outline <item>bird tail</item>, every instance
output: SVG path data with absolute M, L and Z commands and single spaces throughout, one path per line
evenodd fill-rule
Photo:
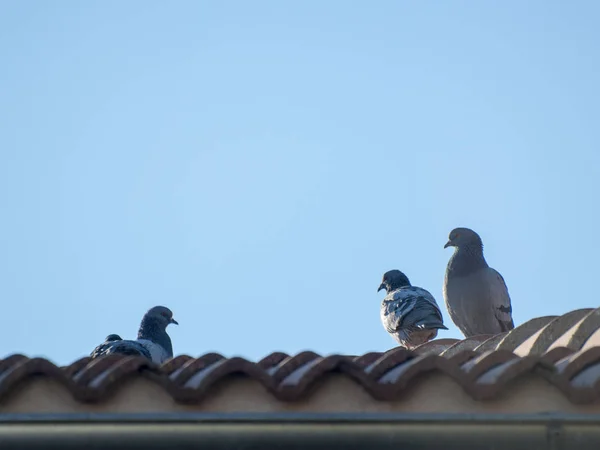
M 418 328 L 429 329 L 439 329 L 448 330 L 448 329 L 441 321 L 437 320 L 433 319 L 435 320 L 424 320 L 417 324 Z

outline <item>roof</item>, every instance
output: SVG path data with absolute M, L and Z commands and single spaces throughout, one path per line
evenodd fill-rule
M 0 413 L 59 412 L 135 412 L 170 411 L 255 412 L 367 411 L 378 412 L 536 412 L 547 411 L 600 412 L 600 309 L 575 310 L 559 317 L 552 316 L 536 318 L 503 335 L 475 337 L 463 340 L 437 339 L 410 351 L 399 346 L 386 352 L 373 352 L 362 355 L 321 355 L 308 351 L 293 355 L 275 352 L 256 362 L 237 357 L 228 358 L 213 352 L 196 358 L 184 355 L 178 356 L 159 367 L 142 358 L 113 355 L 97 359 L 83 358 L 65 367 L 58 367 L 46 359 L 14 355 L 0 361 Z

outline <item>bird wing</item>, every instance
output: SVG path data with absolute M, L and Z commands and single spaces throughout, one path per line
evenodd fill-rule
M 494 315 L 500 326 L 501 332 L 511 331 L 514 327 L 514 323 L 512 317 L 512 310 L 511 301 L 505 281 L 501 274 L 494 269 L 489 268 L 488 273 L 489 292 Z
M 388 294 L 383 300 L 381 310 L 381 319 L 386 330 L 390 333 L 394 333 L 402 329 L 448 329 L 444 326 L 441 312 L 433 296 L 427 290 L 413 286 L 409 286 L 398 289 Z
M 128 340 L 111 340 L 113 341 L 103 343 L 95 348 L 91 354 L 91 358 L 95 358 L 111 354 L 118 354 L 136 356 L 141 356 L 150 359 L 152 359 L 151 355 L 147 348 L 139 342 Z

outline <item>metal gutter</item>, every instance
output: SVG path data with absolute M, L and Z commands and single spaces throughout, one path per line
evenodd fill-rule
M 198 448 L 247 450 L 254 449 L 392 449 L 452 449 L 527 450 L 600 449 L 600 415 L 550 414 L 517 415 L 503 414 L 227 414 L 181 414 L 56 414 L 0 415 L 0 449 L 130 449 L 194 449 Z

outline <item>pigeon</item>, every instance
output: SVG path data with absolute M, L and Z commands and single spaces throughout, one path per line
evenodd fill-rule
M 91 355 L 92 359 L 102 356 L 112 354 L 118 354 L 134 356 L 142 356 L 148 359 L 152 360 L 152 356 L 149 350 L 143 345 L 137 341 L 132 341 L 124 340 L 118 335 L 112 334 L 107 336 L 104 343 L 95 348 Z
M 170 324 L 179 324 L 173 318 L 173 314 L 168 308 L 161 306 L 157 306 L 150 309 L 143 317 L 141 323 L 136 340 L 123 340 L 119 335 L 113 334 L 106 337 L 105 342 L 96 347 L 90 355 L 92 359 L 111 354 L 116 354 L 140 356 L 144 357 L 158 364 L 161 364 L 168 359 L 173 357 L 173 352 L 171 340 L 166 331 L 166 327 Z
M 381 318 L 384 327 L 400 345 L 410 349 L 434 339 L 437 335 L 439 329 L 449 329 L 444 325 L 441 312 L 432 294 L 423 288 L 412 286 L 406 275 L 398 270 L 390 270 L 383 275 L 383 279 L 378 291 L 385 289 L 388 295 L 383 299 L 380 310 Z
M 443 294 L 450 317 L 466 338 L 477 335 L 492 335 L 506 332 L 514 328 L 511 301 L 506 284 L 502 276 L 494 269 L 488 266 L 483 254 L 483 244 L 479 235 L 473 230 L 466 228 L 456 228 L 450 232 L 448 241 L 443 248 L 454 246 L 455 250 L 448 263 L 443 288 Z

